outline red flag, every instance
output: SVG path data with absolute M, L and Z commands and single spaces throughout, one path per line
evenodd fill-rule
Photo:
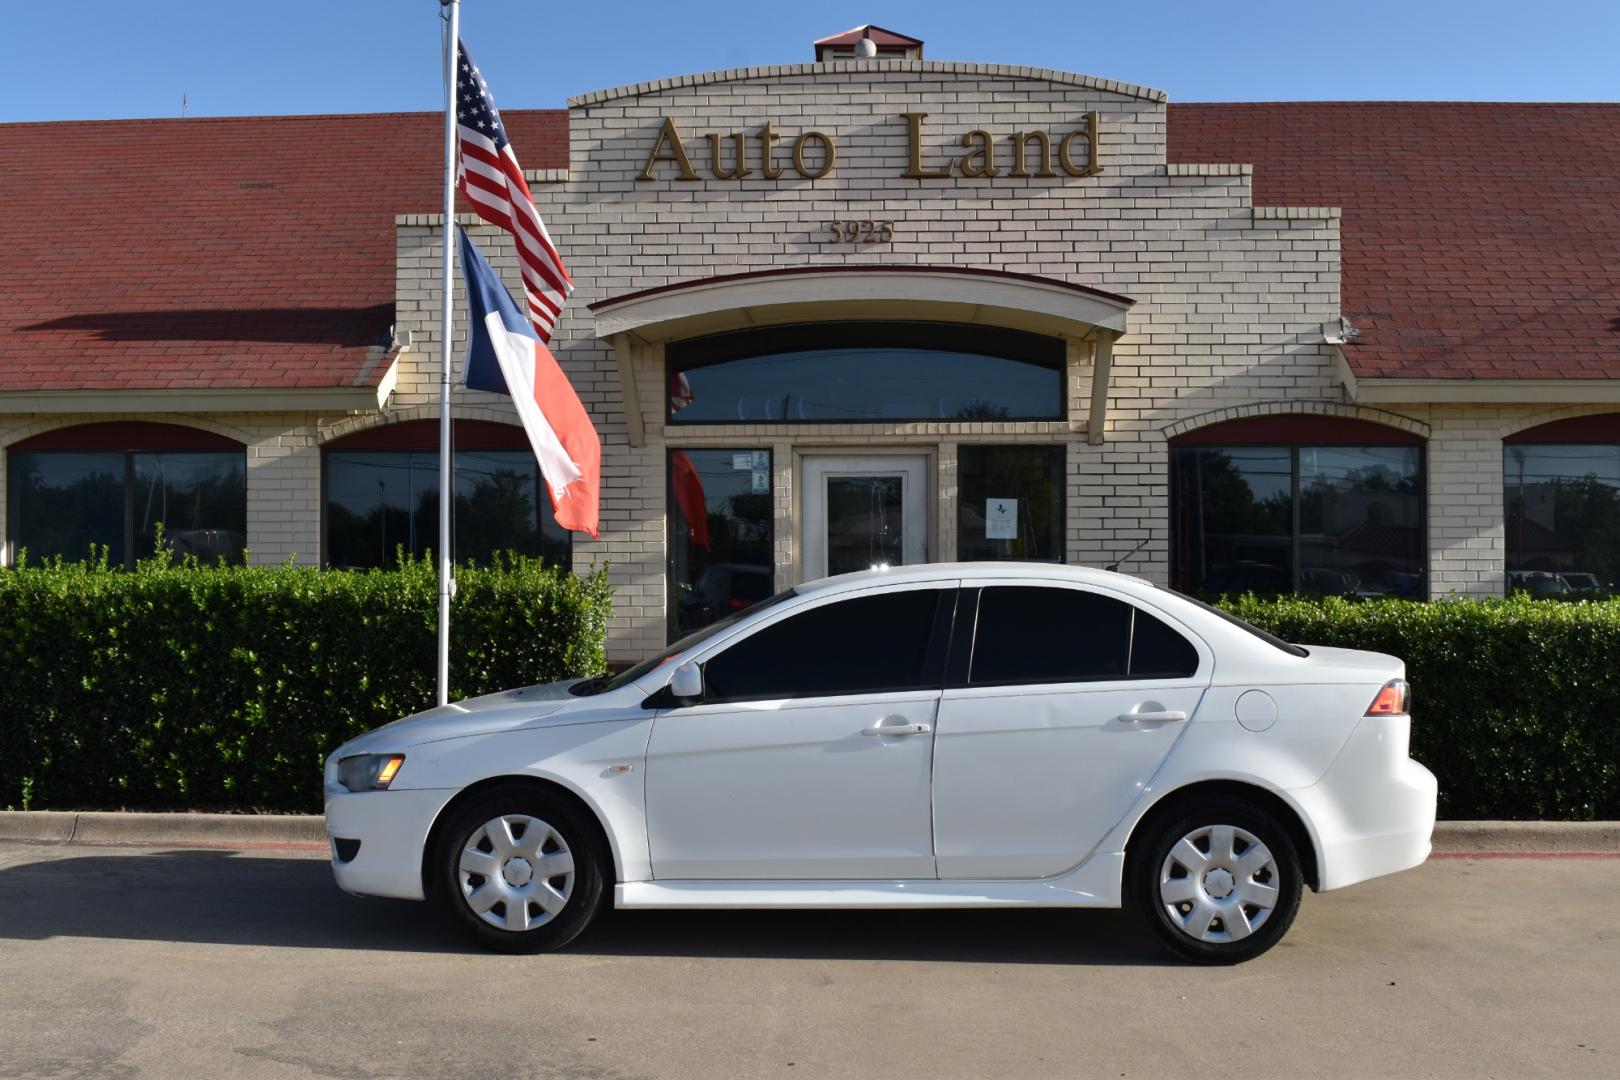
M 706 549 L 712 549 L 707 520 L 706 498 L 700 477 L 688 454 L 677 449 L 671 456 L 672 484 L 675 500 L 687 525 L 688 535 L 691 542 Z
M 691 404 L 695 397 L 693 390 L 687 377 L 684 372 L 674 372 L 670 378 L 670 398 L 669 405 L 671 413 L 677 412 Z
M 581 475 L 562 489 L 551 489 L 556 522 L 565 529 L 587 533 L 594 538 L 598 537 L 600 514 L 601 442 L 584 407 L 555 358 L 544 343 L 535 342 L 534 398 Z

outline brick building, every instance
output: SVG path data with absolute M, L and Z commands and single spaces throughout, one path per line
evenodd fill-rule
M 805 578 L 881 562 L 1015 557 L 1111 564 L 1190 591 L 1268 590 L 1433 597 L 1608 589 L 1620 572 L 1620 106 L 1426 103 L 1168 104 L 1163 92 L 1064 72 L 921 59 L 922 43 L 891 34 L 890 55 L 845 60 L 839 35 L 816 44 L 823 61 L 680 77 L 580 95 L 564 110 L 508 111 L 504 121 L 578 289 L 553 344 L 604 437 L 603 531 L 598 541 L 557 532 L 508 401 L 480 391 L 457 391 L 457 556 L 517 546 L 587 570 L 607 563 L 617 591 L 609 658 L 626 662 L 717 615 Z M 367 567 L 434 543 L 441 138 L 437 114 L 0 125 L 4 304 L 0 308 L 0 530 L 5 560 L 108 544 L 115 562 L 151 549 L 159 520 L 171 545 L 205 555 Z M 463 221 L 510 282 L 518 282 L 508 238 L 467 215 Z

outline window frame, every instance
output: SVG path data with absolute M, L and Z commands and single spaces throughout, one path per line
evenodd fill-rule
M 1322 440 L 1302 439 L 1176 439 L 1169 444 L 1167 498 L 1170 567 L 1173 591 L 1189 597 L 1194 595 L 1187 582 L 1180 580 L 1183 554 L 1178 521 L 1182 494 L 1177 463 L 1178 453 L 1231 450 L 1275 450 L 1281 448 L 1289 450 L 1290 535 L 1288 541 L 1290 560 L 1291 591 L 1286 595 L 1308 595 L 1302 593 L 1300 451 L 1306 449 L 1339 450 L 1368 450 L 1395 447 L 1417 450 L 1416 488 L 1418 548 L 1416 558 L 1420 582 L 1418 591 L 1422 599 L 1428 596 L 1430 574 L 1429 555 L 1428 445 L 1426 440 L 1393 437 L 1381 442 L 1334 440 L 1331 431 Z
M 938 424 L 1067 423 L 1070 411 L 1067 377 L 1067 346 L 1061 337 L 993 325 L 948 323 L 930 320 L 865 320 L 773 324 L 681 339 L 665 344 L 661 397 L 665 424 L 670 427 L 699 428 L 706 425 L 787 425 L 792 426 L 931 423 Z M 738 420 L 734 419 L 681 420 L 671 405 L 670 383 L 676 374 L 782 353 L 850 347 L 831 344 L 792 348 L 779 341 L 775 347 L 747 345 L 751 338 L 764 341 L 797 331 L 814 337 L 893 335 L 898 343 L 906 341 L 905 333 L 935 334 L 945 341 L 959 343 L 965 338 L 993 342 L 998 337 L 1014 347 L 995 351 L 902 344 L 873 344 L 873 348 L 926 348 L 938 351 L 987 356 L 1008 362 L 1028 364 L 1053 371 L 1057 378 L 1055 415 L 1011 415 L 989 419 L 952 419 L 933 416 L 889 416 L 866 419 L 839 418 Z M 685 353 L 709 350 L 705 360 L 687 361 Z M 1023 350 L 1028 356 L 1010 355 Z
M 1210 681 L 1205 673 L 1213 669 L 1214 653 L 1206 641 L 1175 615 L 1129 595 L 1079 582 L 1043 581 L 1032 579 L 990 579 L 979 581 L 963 581 L 957 604 L 957 614 L 950 641 L 945 682 L 945 689 L 985 692 L 1031 687 L 1069 686 L 1091 688 L 1127 685 L 1144 687 Z M 1078 678 L 1064 677 L 1010 681 L 972 681 L 972 660 L 980 624 L 980 603 L 984 589 L 1009 588 L 1047 588 L 1097 596 L 1123 603 L 1130 612 L 1124 675 L 1117 677 Z M 1184 639 L 1194 650 L 1198 662 L 1192 673 L 1185 675 L 1130 675 L 1129 666 L 1134 644 L 1136 614 L 1143 610 Z
M 20 495 L 12 476 L 19 455 L 88 454 L 117 455 L 121 460 L 122 503 L 121 508 L 123 558 L 118 567 L 129 572 L 135 568 L 139 535 L 135 522 L 136 455 L 190 456 L 208 454 L 240 454 L 243 503 L 243 554 L 249 547 L 246 526 L 248 494 L 247 444 L 203 428 L 155 421 L 95 421 L 66 425 L 16 442 L 5 448 L 6 518 L 3 548 L 7 565 L 14 565 L 21 545 L 15 531 L 24 515 L 18 512 Z
M 320 567 L 324 570 L 335 570 L 330 561 L 329 487 L 331 475 L 329 457 L 332 451 L 370 453 L 438 452 L 438 420 L 415 420 L 377 425 L 328 440 L 320 445 L 318 512 Z M 469 449 L 507 452 L 524 451 L 534 453 L 522 426 L 491 421 L 456 419 L 453 423 L 451 457 L 454 486 L 457 450 L 465 441 L 472 444 Z M 535 472 L 537 531 L 544 536 L 543 514 L 552 512 L 549 493 L 537 463 Z M 573 569 L 574 541 L 572 531 L 563 530 L 568 549 L 560 567 L 570 573 Z M 423 444 L 431 428 L 431 444 Z M 436 532 L 430 546 L 437 546 Z M 372 569 L 388 569 L 390 564 Z M 439 474 L 435 469 L 435 484 Z

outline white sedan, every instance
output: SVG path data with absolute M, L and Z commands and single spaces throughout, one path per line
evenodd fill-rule
M 802 585 L 705 628 L 622 674 L 519 689 L 433 709 L 372 731 L 338 749 L 325 764 L 326 825 L 338 884 L 354 894 L 437 900 L 484 946 L 520 953 L 556 948 L 576 937 L 609 899 L 618 908 L 805 908 L 1136 907 L 1169 949 L 1193 961 L 1240 962 L 1273 946 L 1293 921 L 1305 886 L 1328 891 L 1417 865 L 1429 855 L 1437 781 L 1408 755 L 1408 692 L 1401 660 L 1383 654 L 1288 644 L 1203 604 L 1122 574 L 1053 565 L 974 563 L 875 570 Z

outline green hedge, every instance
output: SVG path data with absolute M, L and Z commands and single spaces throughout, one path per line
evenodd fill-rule
M 159 559 L 130 573 L 82 564 L 0 570 L 0 808 L 245 808 L 316 812 L 321 805 L 319 767 L 326 753 L 354 735 L 435 703 L 437 580 L 430 562 L 405 562 L 398 570 L 355 573 L 296 567 L 196 567 Z M 494 568 L 459 567 L 452 619 L 452 698 L 601 671 L 610 592 L 603 573 L 586 580 L 515 557 Z
M 298 568 L 198 568 L 157 561 L 127 573 L 79 564 L 0 571 L 0 807 L 248 808 L 313 811 L 319 808 L 318 766 L 326 753 L 350 736 L 433 704 L 436 580 L 429 562 L 409 562 L 393 572 L 347 573 Z M 1247 597 L 1222 602 L 1227 610 L 1295 642 L 1378 650 L 1404 657 L 1414 689 L 1413 753 L 1440 777 L 1441 815 L 1454 818 L 1620 818 L 1620 601 L 1562 603 L 1524 598 L 1477 602 L 1263 600 Z M 518 558 L 492 569 L 461 568 L 453 621 L 452 693 L 456 698 L 601 670 L 610 591 L 602 574 L 584 580 Z
M 1620 819 L 1620 600 L 1568 603 L 1517 597 L 1507 600 L 1423 602 L 1395 600 L 1261 600 L 1250 596 L 1221 603 L 1228 611 L 1296 643 L 1375 650 L 1404 658 L 1413 690 L 1412 753 L 1439 777 L 1441 817 L 1450 819 Z

